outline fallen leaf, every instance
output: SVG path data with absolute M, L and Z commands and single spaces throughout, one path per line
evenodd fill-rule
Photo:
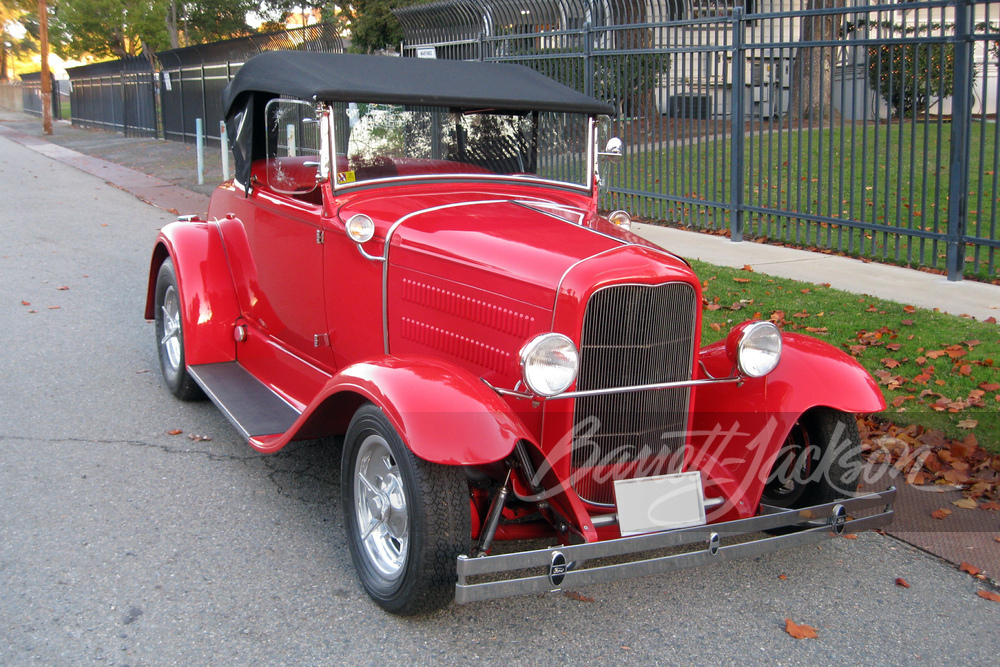
M 751 272 L 753 272 L 753 269 L 751 265 L 744 265 L 745 266 L 741 269 L 744 271 Z
M 59 291 L 66 291 L 70 289 L 68 286 L 60 286 L 56 288 Z
M 955 425 L 959 428 L 964 429 L 974 429 L 978 425 L 978 421 L 973 419 L 965 419 L 960 421 Z
M 1000 390 L 1000 383 L 988 383 L 984 382 L 979 385 L 979 388 L 987 392 L 991 392 Z
M 963 498 L 952 502 L 952 504 L 958 507 L 965 509 L 977 509 L 977 504 L 975 500 L 970 498 Z
M 901 324 L 905 326 L 913 326 L 915 322 L 911 319 L 905 319 L 901 321 Z
M 195 434 L 188 434 L 188 438 L 196 442 L 206 441 L 210 441 L 212 439 L 208 436 L 201 435 Z
M 998 323 L 996 318 L 992 316 L 983 321 L 986 323 L 994 324 Z
M 21 304 L 25 306 L 29 306 L 31 305 L 30 302 L 22 300 L 21 303 Z
M 739 283 L 747 283 L 751 282 L 750 279 L 740 278 L 733 278 L 733 281 Z
M 59 309 L 62 307 L 58 306 L 49 306 L 48 309 Z
M 787 580 L 787 575 L 783 574 L 782 574 L 777 577 L 781 580 Z M 1000 538 L 994 538 L 999 542 L 1000 542 Z
M 960 571 L 965 572 L 973 576 L 975 576 L 981 573 L 981 570 L 977 567 L 967 562 L 963 562 L 960 564 L 959 569 Z
M 175 429 L 165 432 L 169 435 L 178 435 L 183 433 L 184 432 L 180 429 Z
M 952 511 L 946 508 L 942 508 L 931 512 L 931 516 L 936 519 L 942 520 L 952 513 Z
M 996 593 L 988 591 L 980 590 L 976 592 L 979 597 L 992 601 L 1000 603 L 1000 596 Z
M 903 311 L 908 314 L 912 314 L 916 311 L 915 307 L 911 305 L 907 305 L 903 307 Z
M 898 586 L 905 588 L 910 588 L 911 586 L 906 580 L 900 577 L 895 579 L 895 584 Z
M 591 603 L 596 601 L 592 598 L 575 591 L 568 590 L 564 592 L 565 596 L 569 598 L 577 601 Z
M 814 638 L 818 637 L 816 630 L 810 626 L 802 624 L 802 625 L 797 624 L 789 618 L 785 618 L 786 624 L 785 630 L 788 634 L 797 639 Z
M 713 330 L 717 332 L 721 330 L 722 326 L 718 323 L 711 323 L 710 326 Z

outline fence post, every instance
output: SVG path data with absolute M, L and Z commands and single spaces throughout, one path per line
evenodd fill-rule
M 204 185 L 204 144 L 203 119 L 199 117 L 195 119 L 196 145 L 198 184 Z
M 951 134 L 948 215 L 946 261 L 947 277 L 949 281 L 960 281 L 963 277 L 965 258 L 965 237 L 967 222 L 967 203 L 970 165 L 968 159 L 970 147 L 971 100 L 972 82 L 974 75 L 972 61 L 972 12 L 969 6 L 970 0 L 955 0 L 954 69 L 955 83 L 952 101 L 952 123 Z
M 731 122 L 732 153 L 730 187 L 730 237 L 732 242 L 742 242 L 744 229 L 743 213 L 744 201 L 745 131 L 744 132 L 745 100 L 744 74 L 745 70 L 745 23 L 742 7 L 734 7 L 731 22 L 733 28 L 732 65 L 733 70 L 732 83 Z
M 593 51 L 592 25 L 590 20 L 586 20 L 582 29 L 584 41 L 583 57 L 584 59 L 584 93 L 589 96 L 594 97 L 595 93 L 595 71 Z

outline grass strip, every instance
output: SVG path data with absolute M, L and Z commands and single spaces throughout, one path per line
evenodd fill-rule
M 760 274 L 745 266 L 743 270 L 692 261 L 703 287 L 703 345 L 725 337 L 732 327 L 748 319 L 772 320 L 783 330 L 815 336 L 853 356 L 878 382 L 889 408 L 880 416 L 899 425 L 917 424 L 929 429 L 939 429 L 948 437 L 962 439 L 972 432 L 981 446 L 993 453 L 1000 453 L 1000 327 L 996 321 L 979 322 L 974 319 L 833 289 L 827 284 L 818 285 Z

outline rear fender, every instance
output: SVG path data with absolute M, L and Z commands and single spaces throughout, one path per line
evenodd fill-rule
M 535 440 L 507 403 L 475 376 L 454 366 L 427 357 L 387 357 L 348 366 L 335 375 L 294 426 L 280 441 L 253 443 L 264 451 L 273 451 L 292 439 L 306 439 L 343 431 L 351 413 L 364 401 L 369 401 L 380 407 L 411 451 L 420 458 L 433 463 L 452 465 L 484 465 L 502 460 L 510 454 L 518 440 Z
M 155 285 L 160 267 L 168 256 L 173 259 L 182 305 L 185 361 L 187 365 L 231 361 L 235 359 L 235 341 L 233 337 L 233 326 L 240 314 L 234 286 L 221 237 L 217 228 L 213 223 L 201 221 L 178 221 L 165 226 L 158 235 L 151 262 L 145 310 L 145 319 L 154 319 Z

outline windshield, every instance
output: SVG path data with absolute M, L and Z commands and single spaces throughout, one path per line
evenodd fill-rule
M 541 112 L 512 113 L 489 110 L 474 111 L 398 105 L 341 103 L 333 106 L 337 155 L 335 183 L 339 187 L 379 179 L 414 177 L 495 176 L 536 177 L 586 188 L 590 185 L 587 157 L 588 116 L 584 114 Z

